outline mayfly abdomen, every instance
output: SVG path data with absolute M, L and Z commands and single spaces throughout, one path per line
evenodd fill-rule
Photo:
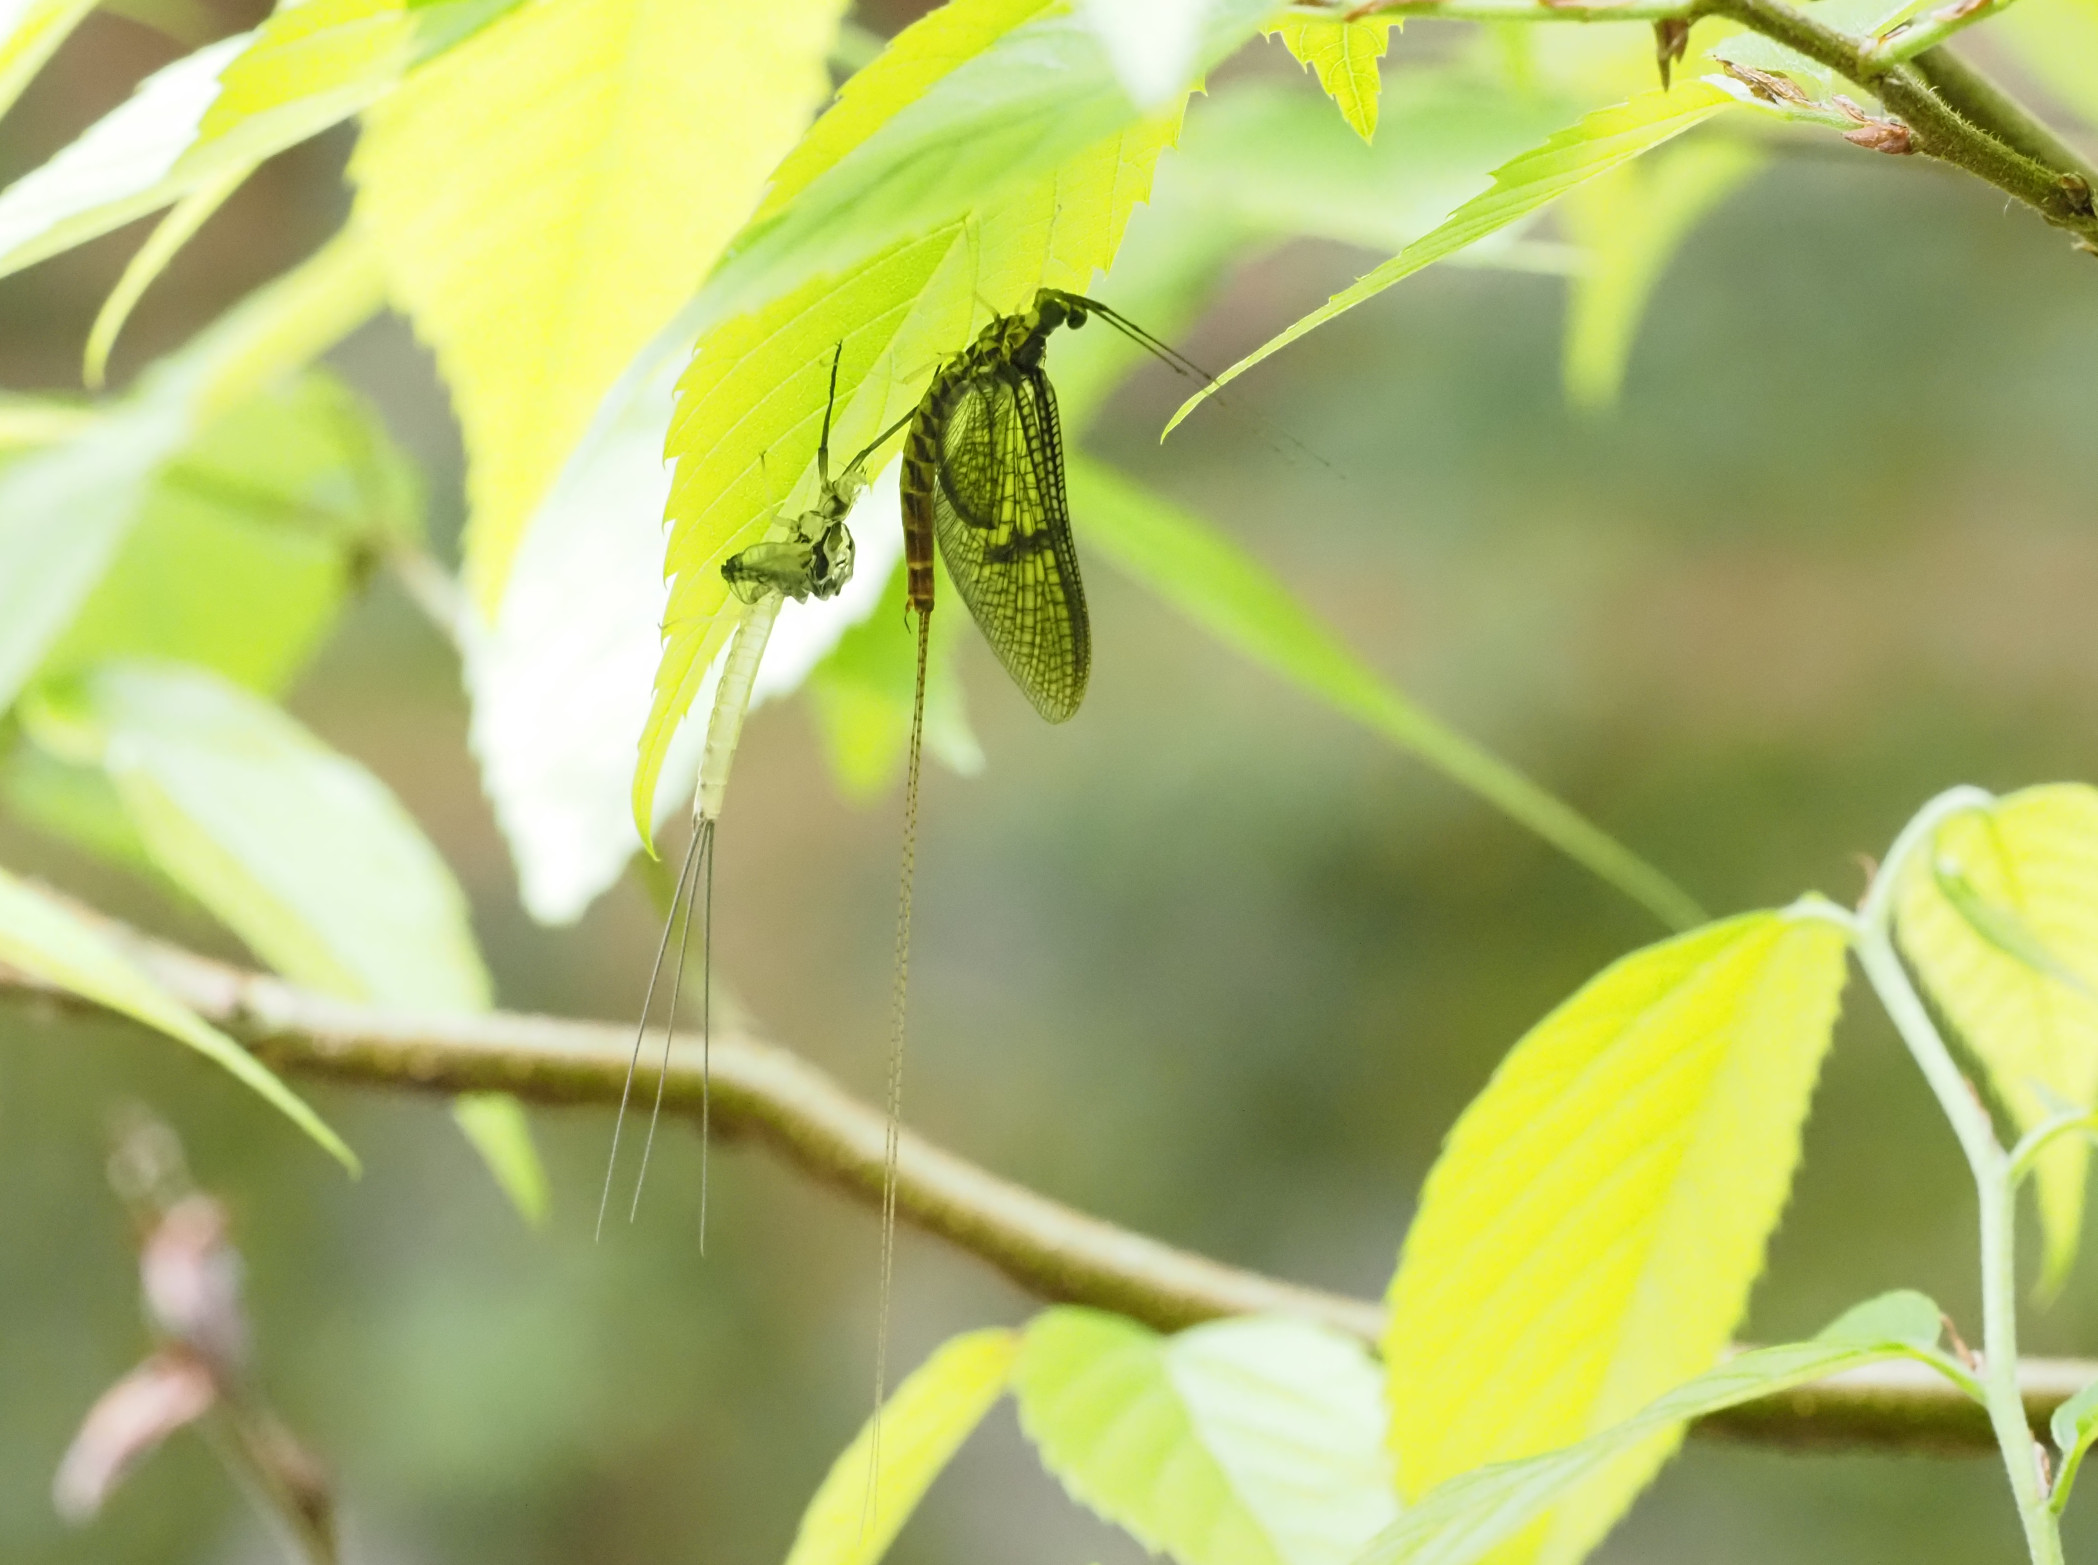
M 767 592 L 748 610 L 731 641 L 717 687 L 716 700 L 709 719 L 698 783 L 698 815 L 708 821 L 719 819 L 725 799 L 729 776 L 749 705 L 758 668 L 783 601 L 781 593 Z

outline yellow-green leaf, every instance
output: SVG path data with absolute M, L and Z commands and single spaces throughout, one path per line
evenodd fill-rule
M 664 755 L 710 664 L 734 627 L 740 609 L 719 573 L 720 561 L 760 538 L 777 508 L 810 488 L 833 356 L 840 350 L 832 444 L 852 453 L 914 404 L 937 364 L 964 345 L 986 310 L 1022 309 L 1042 285 L 1082 290 L 1112 258 L 1133 209 L 1146 195 L 1159 155 L 1178 132 L 1180 106 L 1099 143 L 1033 184 L 966 213 L 922 238 L 905 241 L 843 276 L 819 279 L 751 314 L 731 318 L 702 338 L 681 381 L 667 448 L 677 464 L 668 511 L 671 528 L 665 568 L 675 576 L 664 623 L 664 648 L 632 793 L 635 816 L 644 833 Z
M 1590 411 L 1608 409 L 1618 400 L 1633 343 L 1651 293 L 1676 250 L 1700 220 L 1764 165 L 1764 154 L 1747 141 L 1714 137 L 1691 141 L 1642 162 L 1626 164 L 1570 193 L 1565 211 L 1568 234 L 1586 250 L 1587 266 L 1573 276 L 1568 299 L 1564 367 L 1566 392 L 1571 405 Z
M 2098 0 L 2020 0 L 2019 5 L 1999 7 L 2001 14 L 1990 19 L 1986 36 L 2012 54 L 2018 63 L 2087 124 L 2098 128 Z
M 79 22 L 94 8 L 94 0 L 11 0 L 0 19 L 0 114 L 5 112 Z
M 1657 870 L 1550 794 L 1413 703 L 1369 670 L 1258 564 L 1196 518 L 1100 464 L 1074 454 L 1068 466 L 1073 518 L 1087 544 L 1226 644 L 1283 676 L 1484 799 L 1676 928 L 1694 924 L 1704 917 L 1694 901 Z
M 1283 1318 L 1228 1319 L 1165 1338 L 1130 1320 L 1093 1310 L 1067 1308 L 1049 1311 L 1030 1323 L 1013 1377 L 1021 1421 L 1048 1468 L 1078 1500 L 1181 1565 L 1346 1565 L 1396 1514 L 1387 1464 L 1379 1448 L 1379 1374 L 1362 1346 L 1322 1327 Z
M 874 1440 L 872 1425 L 866 1426 L 836 1461 L 806 1508 L 786 1565 L 871 1565 L 881 1558 L 928 1488 L 1005 1389 L 1021 1342 L 1017 1333 L 1001 1328 L 966 1333 L 947 1342 L 899 1386 L 880 1413 L 878 1488 L 870 1511 L 867 1501 Z
M 548 1178 L 531 1135 L 529 1121 L 522 1103 L 506 1093 L 484 1092 L 458 1095 L 452 1102 L 453 1119 L 518 1212 L 531 1224 L 543 1223 L 549 1211 L 551 1195 Z
M 96 931 L 59 901 L 0 870 L 0 962 L 170 1035 L 215 1062 L 272 1104 L 353 1172 L 358 1160 L 343 1141 L 269 1069 L 232 1039 L 208 1024 L 120 954 Z
M 1360 1555 L 1357 1565 L 1469 1565 L 1513 1537 L 1562 1495 L 1608 1471 L 1611 1463 L 1646 1445 L 1674 1439 L 1683 1422 L 1772 1395 L 1878 1361 L 1901 1358 L 1920 1360 L 1942 1371 L 1950 1364 L 1935 1347 L 1940 1319 L 1936 1305 L 1924 1295 L 1904 1292 L 1884 1295 L 1853 1308 L 1811 1340 L 1748 1351 L 1662 1395 L 1633 1416 L 1562 1450 L 1460 1473 L 1413 1505 Z
M 1379 63 L 1388 49 L 1390 29 L 1400 23 L 1388 17 L 1357 21 L 1315 18 L 1290 18 L 1277 29 L 1292 56 L 1315 71 L 1320 85 L 1365 142 L 1372 141 L 1377 125 L 1381 79 Z
M 1986 1072 L 1992 1089 L 2022 1131 L 2068 1107 L 2098 1106 L 2098 933 L 2098 790 L 2079 784 L 2033 787 L 1953 818 L 1940 826 L 1929 854 L 1919 856 L 1896 892 L 1897 933 L 1924 986 Z M 2047 1241 L 2043 1287 L 2059 1286 L 2074 1258 L 2081 1226 L 2089 1146 L 2082 1136 L 2062 1136 L 2041 1153 L 2036 1172 L 2039 1209 Z M 2036 939 L 2081 987 L 2033 960 L 1990 930 L 1983 912 L 1997 908 Z M 1964 911 L 1946 889 L 1955 876 L 1983 906 Z
M 1631 954 L 1597 976 L 1521 1039 L 1459 1121 L 1428 1180 L 1393 1283 L 1385 1349 L 1400 1488 L 1410 1500 L 1471 1469 L 1569 1445 L 1624 1420 L 1663 1392 L 1712 1366 L 1740 1317 L 1789 1188 L 1815 1077 L 1831 1035 L 1845 970 L 1846 934 L 1833 923 L 1805 909 L 1740 916 Z M 1497 1559 L 1571 1565 L 1601 1538 L 1674 1447 L 1666 1431 L 1616 1456 Z
M 1285 346 L 1401 280 L 1536 211 L 1587 180 L 1599 176 L 1685 132 L 1735 101 L 1721 89 L 1703 81 L 1686 81 L 1667 91 L 1648 92 L 1623 104 L 1595 112 L 1497 169 L 1493 188 L 1459 208 L 1443 224 L 1227 369 L 1179 408 L 1165 428 L 1171 430 L 1213 392 Z
M 417 72 L 370 110 L 353 166 L 360 218 L 376 233 L 393 293 L 437 354 L 465 435 L 469 458 L 467 576 L 479 602 L 492 612 L 523 526 L 620 371 L 697 287 L 828 90 L 824 65 L 842 0 L 544 0 L 516 11 Z

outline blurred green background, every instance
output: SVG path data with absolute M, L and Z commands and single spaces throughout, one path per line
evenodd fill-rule
M 1969 180 L 1839 147 L 1781 159 L 1698 231 L 1662 283 L 1613 419 L 1569 415 L 1559 389 L 1562 281 L 1446 267 L 1416 278 L 1279 357 L 1161 448 L 1154 435 L 1183 388 L 1148 371 L 1118 397 L 1087 444 L 1218 523 L 1309 599 L 1372 665 L 1664 867 L 1716 912 L 1862 888 L 1860 863 L 1942 786 L 2098 778 L 2098 534 L 2091 515 L 2098 265 Z M 1095 683 L 1077 720 L 1045 727 L 973 643 L 965 677 L 989 765 L 981 779 L 927 778 L 919 863 L 908 1118 L 927 1135 L 1062 1200 L 1227 1259 L 1365 1296 L 1381 1290 L 1438 1139 L 1516 1035 L 1599 966 L 1661 932 L 1632 905 L 1414 763 L 1211 644 L 1139 591 L 1094 567 Z M 873 1337 L 874 1220 L 753 1149 L 718 1147 L 707 1259 L 696 1248 L 697 1144 L 681 1127 L 657 1161 L 638 1227 L 590 1240 L 610 1114 L 536 1115 L 556 1186 L 549 1229 L 523 1228 L 433 1101 L 314 1087 L 369 1164 L 357 1185 L 220 1075 L 160 1038 L 11 1006 L 0 1014 L 0 1558 L 10 1562 L 263 1561 L 272 1546 L 197 1441 L 177 1440 L 84 1532 L 63 1528 L 47 1501 L 51 1471 L 86 1405 L 144 1349 L 130 1240 L 102 1171 L 111 1106 L 142 1098 L 179 1127 L 199 1178 L 234 1208 L 268 1385 L 338 1475 L 357 1562 L 759 1561 L 782 1558 L 801 1504 L 865 1411 Z M 839 803 L 801 702 L 753 718 L 719 857 L 717 971 L 767 1033 L 874 1096 L 886 1021 L 899 810 Z M 304 679 L 294 709 L 395 787 L 465 881 L 505 1006 L 618 1018 L 639 1004 L 658 914 L 632 878 L 568 933 L 529 924 L 463 745 L 464 706 L 449 649 L 383 581 Z M 1973 1325 L 1971 1199 L 1951 1140 L 1889 1032 L 1854 991 L 1748 1335 L 1796 1335 L 1875 1290 L 1917 1285 Z M 1695 1442 L 1602 1552 L 1605 1561 L 1918 1561 L 2008 1557 L 2016 1534 L 1991 1463 L 1758 1450 Z M 313 246 L 340 218 L 341 133 L 272 164 L 149 296 L 118 357 L 129 371 Z M 1116 1565 L 1141 1552 L 1065 1502 L 998 1412 L 898 1543 L 902 1560 Z M 0 285 L 0 380 L 21 390 L 72 386 L 85 327 L 139 235 L 133 230 Z M 0 175 L 37 163 L 180 47 L 129 20 L 95 16 L 0 130 Z M 461 457 L 427 357 L 389 321 L 333 355 L 428 467 L 440 537 L 457 530 Z M 1242 269 L 1187 344 L 1204 363 L 1228 362 L 1365 269 L 1362 253 L 1299 243 Z M 1023 1318 L 1032 1305 L 972 1260 L 908 1234 L 900 1248 L 896 1356 L 908 1364 L 956 1328 Z M 239 956 L 211 926 L 11 826 L 0 826 L 0 857 L 197 946 Z M 2033 1351 L 2098 1353 L 2098 1258 L 2087 1256 L 2059 1302 L 2029 1318 Z M 1294 459 L 1246 418 L 1288 430 L 1331 465 Z M 2070 1547 L 2098 1547 L 2088 1507 Z

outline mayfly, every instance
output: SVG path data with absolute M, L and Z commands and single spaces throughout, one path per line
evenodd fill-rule
M 703 1254 L 707 1195 L 707 1146 L 710 1124 L 711 907 L 715 833 L 758 668 L 783 601 L 833 598 L 850 582 L 855 548 L 845 520 L 867 485 L 865 462 L 902 424 L 885 430 L 832 479 L 828 445 L 842 346 L 834 353 L 817 459 L 820 490 L 814 507 L 791 520 L 781 519 L 786 535 L 761 541 L 725 560 L 719 569 L 733 594 L 747 607 L 725 654 L 706 733 L 695 799 L 694 825 L 650 976 L 617 1117 L 597 1225 L 601 1233 L 616 1167 L 620 1135 L 652 1002 L 674 934 L 678 950 L 669 996 L 662 1069 L 633 1197 L 636 1212 L 662 1103 L 696 900 L 699 905 L 702 960 L 701 1040 L 702 1054 L 700 1245 Z
M 1091 659 L 1090 624 L 1067 505 L 1062 437 L 1055 395 L 1043 363 L 1048 338 L 1059 327 L 1079 328 L 1096 315 L 1180 371 L 1211 379 L 1165 344 L 1101 302 L 1073 293 L 1043 287 L 1027 311 L 993 319 L 970 346 L 940 367 L 914 413 L 905 443 L 901 484 L 906 570 L 906 610 L 916 616 L 916 688 L 906 759 L 905 808 L 888 1069 L 876 1366 L 874 1448 L 877 1465 L 892 1279 L 913 876 L 935 545 L 954 584 L 1001 663 L 1044 719 L 1059 724 L 1075 714 L 1087 688 Z

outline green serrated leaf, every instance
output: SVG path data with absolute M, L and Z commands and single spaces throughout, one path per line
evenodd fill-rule
M 786 1565 L 875 1565 L 930 1486 L 1005 1389 L 1021 1342 L 1014 1331 L 993 1329 L 969 1332 L 948 1341 L 900 1385 L 881 1411 L 878 1488 L 869 1507 L 869 1469 L 873 1456 L 873 1427 L 864 1427 L 827 1474 L 803 1516 Z
M 1468 1470 L 1570 1444 L 1621 1422 L 1659 1393 L 1718 1360 L 1742 1312 L 1791 1182 L 1802 1127 L 1845 977 L 1846 935 L 1826 920 L 1764 911 L 1727 920 L 1634 953 L 1605 970 L 1522 1038 L 1459 1121 L 1429 1177 L 1394 1280 L 1385 1349 L 1393 1411 L 1391 1433 L 1403 1493 L 1415 1499 Z M 1612 1447 L 1610 1461 L 1554 1508 L 1510 1559 L 1574 1562 L 1594 1546 L 1673 1450 L 1675 1438 L 1656 1424 L 1653 1438 Z
M 683 377 L 666 450 L 677 460 L 666 568 L 674 574 L 655 696 L 633 785 L 632 809 L 643 834 L 668 745 L 740 611 L 717 570 L 722 559 L 757 540 L 777 507 L 813 490 L 813 453 L 826 405 L 833 355 L 841 348 L 833 444 L 852 451 L 913 405 L 938 363 L 964 346 L 984 312 L 1023 308 L 1041 285 L 1082 289 L 1109 260 L 1179 121 L 1179 103 L 1141 123 L 1083 23 L 1065 15 L 1013 22 L 1033 7 L 980 0 L 964 9 L 979 25 L 965 33 L 943 11 L 896 38 L 882 58 L 853 79 L 854 93 L 809 135 L 818 152 L 788 160 L 773 198 L 671 332 L 703 332 Z M 1233 0 L 1205 48 L 1250 34 L 1247 0 Z
M 270 1070 L 230 1038 L 207 1023 L 122 957 L 102 936 L 58 900 L 0 870 L 0 962 L 172 1036 L 219 1065 L 273 1105 L 353 1173 L 358 1172 L 358 1160 L 339 1136 Z
M 1419 708 L 1361 664 L 1263 568 L 1196 518 L 1101 465 L 1074 454 L 1067 464 L 1074 520 L 1088 548 L 1105 557 L 1227 645 L 1283 676 L 1486 800 L 1676 928 L 1694 924 L 1704 916 L 1693 901 L 1663 875 L 1545 791 Z
M 1030 1323 L 1013 1377 L 1021 1421 L 1048 1468 L 1080 1501 L 1181 1565 L 1345 1565 L 1396 1512 L 1386 1464 L 1378 1448 L 1379 1375 L 1361 1346 L 1324 1328 L 1276 1317 L 1224 1321 L 1165 1338 L 1136 1323 L 1098 1311 L 1068 1308 L 1049 1311 Z
M 358 187 L 357 217 L 377 236 L 392 293 L 435 352 L 461 422 L 469 458 L 465 576 L 477 603 L 493 613 L 524 527 L 622 369 L 694 292 L 764 192 L 766 180 L 830 91 L 825 66 L 843 0 L 546 0 L 517 10 L 414 75 L 370 109 L 350 171 Z
M 1897 933 L 1903 952 L 1964 1043 L 1985 1070 L 1990 1086 L 2022 1132 L 2050 1119 L 2064 1103 L 2088 1110 L 2098 1100 L 2098 927 L 2098 789 L 2066 784 L 2028 789 L 1955 817 L 1940 827 L 1930 853 L 1918 855 L 1896 894 Z M 2058 1287 L 2073 1262 L 2079 1238 L 2090 1147 L 2086 1138 L 2061 1136 L 2036 1161 L 2039 1210 L 2047 1241 L 2042 1289 Z M 2072 984 L 2048 969 L 2057 966 L 2078 980 Z
M 1667 91 L 1647 93 L 1616 107 L 1597 111 L 1496 170 L 1493 189 L 1467 203 L 1437 228 L 1227 369 L 1220 377 L 1184 402 L 1166 426 L 1166 434 L 1216 390 L 1287 345 L 1413 273 L 1454 254 L 1539 209 L 1575 187 L 1649 151 L 1714 116 L 1734 101 L 1726 91 L 1705 82 L 1687 81 Z
M 1377 128 L 1381 79 L 1379 62 L 1387 52 L 1391 28 L 1402 25 L 1397 19 L 1387 17 L 1356 21 L 1315 18 L 1293 18 L 1283 21 L 1277 30 L 1294 59 L 1315 71 L 1320 85 L 1348 123 L 1366 143 L 1372 141 Z
M 1673 1446 L 1685 1422 L 1889 1358 L 1910 1356 L 1904 1344 L 1817 1338 L 1809 1342 L 1771 1347 L 1744 1353 L 1662 1395 L 1634 1415 L 1570 1447 L 1519 1460 L 1500 1462 L 1466 1471 L 1439 1486 L 1406 1511 L 1358 1557 L 1357 1565 L 1468 1565 L 1520 1537 L 1567 1497 L 1606 1477 L 1614 1467 L 1650 1448 Z
M 1692 140 L 1588 182 L 1569 195 L 1565 212 L 1567 232 L 1586 251 L 1587 265 L 1574 275 L 1569 291 L 1564 362 L 1566 393 L 1571 405 L 1591 412 L 1611 408 L 1619 398 L 1633 343 L 1655 284 L 1684 240 L 1706 215 L 1764 166 L 1764 153 L 1746 141 L 1711 137 Z
M 2065 1510 L 2082 1463 L 2098 1434 L 2098 1381 L 2084 1387 L 2055 1410 L 2050 1421 L 2050 1432 L 2059 1455 L 2061 1465 L 2049 1497 L 2050 1508 L 2058 1515 Z

